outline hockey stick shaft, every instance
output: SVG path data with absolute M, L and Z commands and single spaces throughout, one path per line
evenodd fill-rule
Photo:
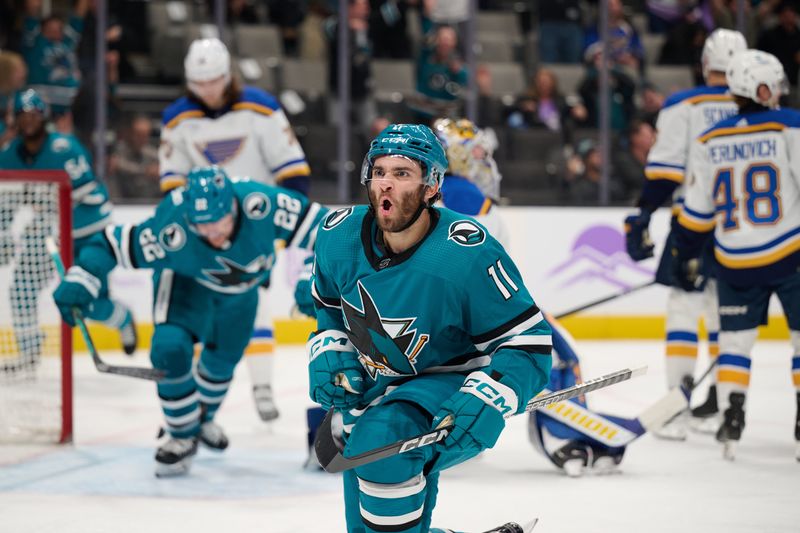
M 368 464 L 381 459 L 389 457 L 438 442 L 445 439 L 454 426 L 451 424 L 441 426 L 430 432 L 419 435 L 350 457 L 344 457 L 332 432 L 332 419 L 334 415 L 334 409 L 330 408 L 317 433 L 315 448 L 318 460 L 324 469 L 330 473 L 340 472 Z M 624 369 L 552 393 L 541 395 L 528 402 L 525 412 L 529 412 L 557 402 L 577 397 L 589 392 L 604 388 L 646 373 L 647 367 L 642 367 L 634 370 Z
M 655 280 L 643 284 L 632 287 L 618 293 L 587 303 L 554 316 L 557 321 L 564 318 L 591 308 L 596 306 L 616 299 L 629 294 L 651 286 L 656 284 Z
M 160 370 L 147 368 L 126 366 L 110 365 L 106 363 L 101 359 L 92 339 L 85 322 L 79 310 L 73 309 L 72 311 L 75 322 L 84 340 L 96 368 L 100 372 L 121 375 L 136 378 L 155 381 L 160 381 L 164 376 L 164 372 Z M 65 279 L 66 273 L 64 265 L 57 245 L 52 237 L 47 237 L 46 244 L 49 253 L 55 265 L 56 270 L 61 280 Z

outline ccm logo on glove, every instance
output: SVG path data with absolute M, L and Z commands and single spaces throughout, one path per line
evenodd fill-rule
M 509 387 L 493 379 L 488 375 L 483 372 L 479 371 L 468 375 L 460 390 L 462 392 L 474 395 L 499 411 L 504 418 L 508 418 L 516 414 L 518 407 L 518 399 L 516 393 Z

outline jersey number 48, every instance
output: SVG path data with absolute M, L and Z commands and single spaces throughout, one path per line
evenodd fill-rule
M 730 168 L 719 169 L 714 180 L 715 211 L 723 214 L 723 230 L 728 231 L 739 228 L 739 216 L 737 212 L 741 206 L 743 199 L 745 219 L 752 225 L 771 225 L 781 218 L 780 179 L 780 170 L 771 163 L 763 162 L 750 164 L 743 172 L 742 190 L 738 195 L 736 190 L 739 180 L 735 180 L 734 169 Z

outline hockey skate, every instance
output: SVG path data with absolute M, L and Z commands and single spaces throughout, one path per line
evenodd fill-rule
M 156 467 L 155 475 L 160 478 L 178 476 L 188 474 L 193 457 L 197 451 L 197 437 L 181 438 L 170 437 L 166 443 L 159 447 L 155 455 Z
M 599 475 L 606 475 L 615 474 L 620 472 L 619 467 L 623 457 L 623 453 L 611 453 L 606 450 L 601 450 L 595 449 L 592 463 L 592 473 Z
M 701 433 L 714 434 L 718 431 L 720 423 L 719 412 L 717 401 L 716 385 L 711 385 L 708 392 L 708 396 L 705 402 L 699 406 L 691 410 L 690 428 L 694 431 Z
M 200 442 L 207 448 L 211 450 L 220 452 L 224 450 L 228 447 L 229 443 L 228 439 L 221 427 L 213 421 L 209 421 L 201 424 L 199 436 Z
M 724 458 L 731 461 L 735 459 L 736 449 L 745 425 L 744 416 L 744 410 L 745 394 L 738 392 L 734 392 L 730 394 L 730 406 L 724 411 L 724 419 L 716 435 L 716 440 L 724 444 L 723 455 Z
M 265 422 L 273 421 L 279 417 L 279 412 L 275 404 L 271 387 L 270 385 L 267 384 L 263 385 L 255 385 L 253 388 L 253 394 L 256 406 L 256 408 L 261 419 Z
M 131 313 L 129 312 L 128 320 L 119 330 L 123 349 L 126 355 L 131 356 L 134 354 L 137 348 L 138 341 L 138 337 L 134 320 Z

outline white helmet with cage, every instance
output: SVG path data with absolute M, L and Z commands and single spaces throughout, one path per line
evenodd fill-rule
M 708 80 L 710 72 L 726 72 L 731 59 L 736 54 L 747 49 L 747 44 L 744 36 L 739 31 L 719 28 L 706 38 L 702 52 L 702 68 L 704 79 Z
M 788 84 L 783 66 L 775 56 L 763 51 L 751 49 L 737 54 L 731 61 L 726 73 L 729 89 L 732 94 L 750 99 L 768 107 L 776 107 L 780 96 L 788 93 Z M 761 101 L 758 96 L 758 88 L 764 84 L 770 91 L 772 97 L 767 101 Z
M 226 83 L 230 80 L 231 58 L 228 50 L 224 43 L 217 38 L 195 39 L 191 44 L 184 62 L 185 77 L 191 89 L 192 82 L 204 82 L 224 76 Z

